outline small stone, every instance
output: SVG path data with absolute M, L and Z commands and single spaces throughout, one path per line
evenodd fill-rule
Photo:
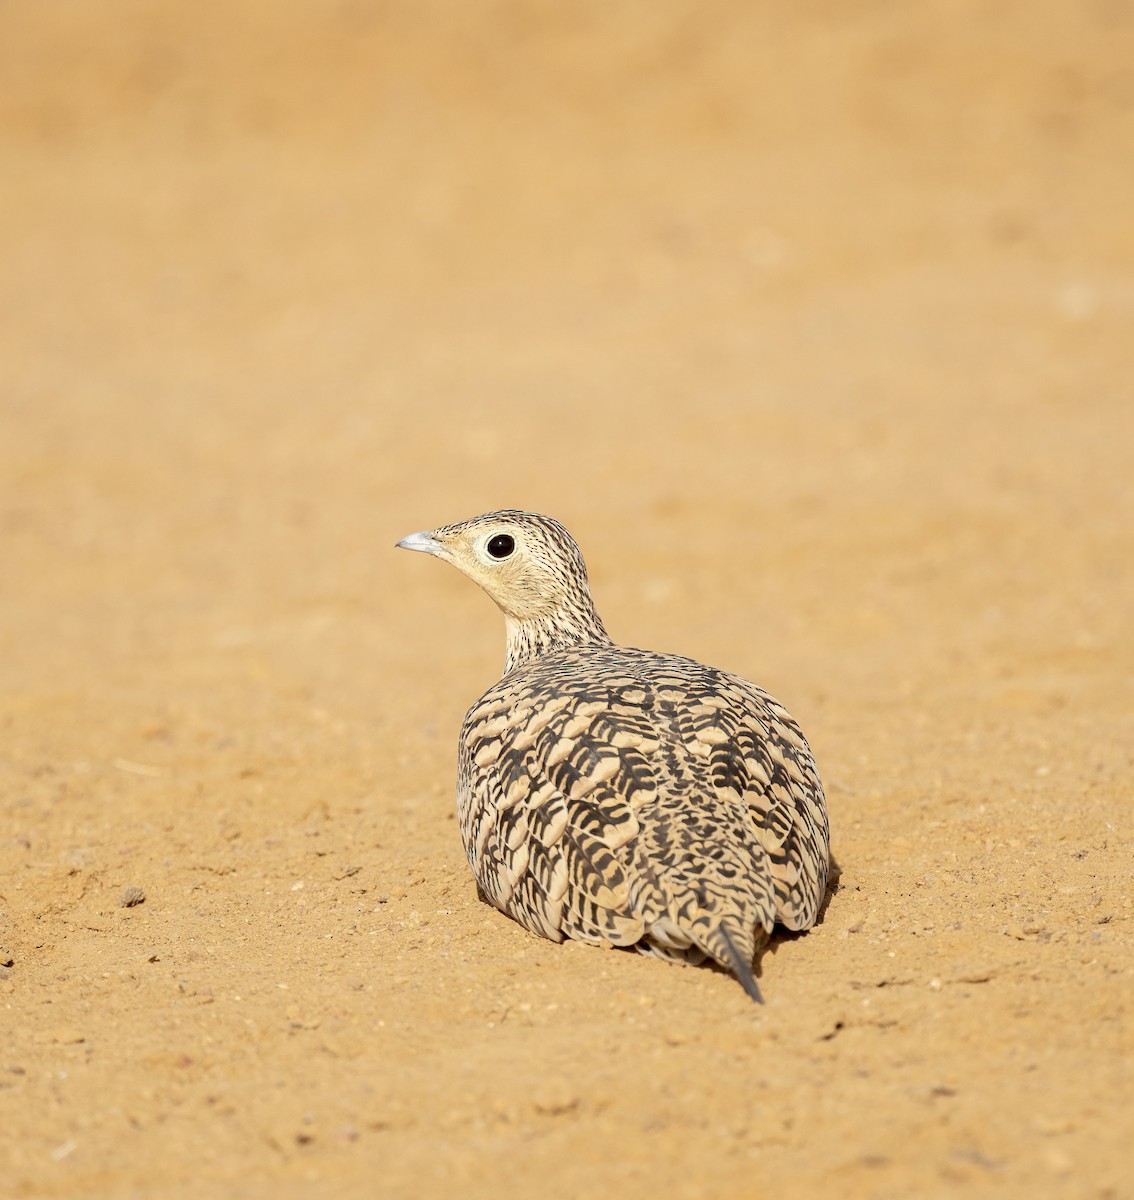
M 126 908 L 131 908 L 143 903 L 146 898 L 144 890 L 140 887 L 135 885 L 130 885 L 125 888 L 120 895 L 118 901 L 119 907 Z
M 1037 938 L 1044 940 L 1042 936 L 1047 931 L 1040 925 L 1033 921 L 1021 923 L 1014 923 L 1008 926 L 1005 931 L 1012 938 L 1023 941 Z
M 1063 1116 L 1051 1116 L 1037 1115 L 1033 1120 L 1033 1126 L 1038 1134 L 1045 1136 L 1052 1136 L 1063 1135 L 1075 1132 L 1078 1128 L 1078 1123 L 1073 1119 Z
M 572 1112 L 580 1106 L 581 1101 L 576 1092 L 563 1079 L 552 1079 L 543 1083 L 540 1096 L 532 1102 L 536 1112 L 544 1116 L 561 1116 Z

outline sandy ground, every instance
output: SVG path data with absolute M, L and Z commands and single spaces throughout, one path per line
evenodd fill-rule
M 0 75 L 0 1189 L 19 1197 L 265 1196 L 1134 1197 L 1134 986 L 1131 771 L 1134 742 L 1134 5 L 1122 0 L 887 3 L 240 3 L 60 2 L 5 5 Z M 496 610 L 451 569 L 391 549 L 402 534 L 507 504 L 552 512 L 579 536 L 608 628 L 623 641 L 697 656 L 756 679 L 790 705 L 812 740 L 826 781 L 841 884 L 814 933 L 778 943 L 762 962 L 763 1010 L 722 973 L 536 939 L 476 900 L 453 819 L 455 733 L 466 706 L 499 674 L 504 638 Z

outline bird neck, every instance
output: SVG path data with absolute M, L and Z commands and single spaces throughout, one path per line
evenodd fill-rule
M 507 636 L 505 674 L 544 655 L 590 644 L 611 644 L 611 640 L 588 594 L 575 603 L 541 616 L 520 620 L 505 613 L 506 632 Z

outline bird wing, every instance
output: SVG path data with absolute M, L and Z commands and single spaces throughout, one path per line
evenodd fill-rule
M 808 929 L 814 922 L 826 893 L 829 868 L 829 828 L 823 789 L 811 750 L 796 721 L 777 700 L 745 679 L 708 669 L 714 678 L 711 696 L 705 699 L 692 723 L 703 727 L 691 730 L 694 740 L 709 739 L 708 770 L 718 793 L 735 794 L 743 800 L 754 836 L 765 852 L 773 887 L 775 920 L 792 930 Z
M 649 755 L 656 745 L 644 714 L 612 712 L 604 699 L 549 694 L 545 689 L 505 678 L 468 712 L 460 737 L 459 806 L 466 851 L 476 877 L 488 899 L 533 931 L 559 941 L 565 936 L 588 942 L 630 946 L 644 937 L 647 919 L 662 909 L 644 899 L 624 848 L 640 835 L 639 812 L 657 797 L 657 783 Z
M 681 953 L 693 944 L 728 966 L 738 951 L 751 961 L 758 925 L 769 932 L 777 919 L 794 930 L 810 926 L 825 892 L 828 855 L 823 793 L 809 749 L 795 722 L 775 700 L 749 682 L 686 659 L 620 650 L 617 662 L 553 664 L 505 677 L 470 710 L 461 732 L 459 804 L 465 847 L 475 875 L 489 899 L 536 934 L 628 946 L 648 936 L 662 951 Z

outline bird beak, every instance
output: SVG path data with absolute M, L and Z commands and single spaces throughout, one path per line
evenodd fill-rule
M 396 543 L 396 547 L 436 555 L 441 551 L 442 545 L 429 530 L 410 534 Z

